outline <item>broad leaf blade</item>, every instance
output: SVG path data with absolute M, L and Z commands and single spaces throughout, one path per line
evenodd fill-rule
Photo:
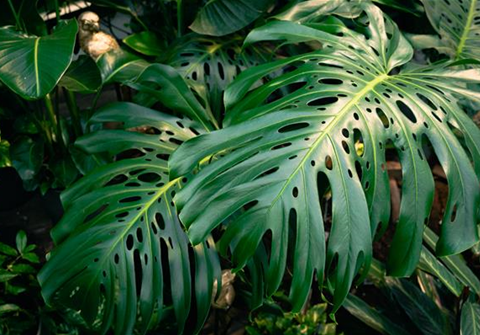
M 6 84 L 13 91 L 26 99 L 37 99 L 43 97 L 53 89 L 69 66 L 72 58 L 76 35 L 78 29 L 76 20 L 70 20 L 65 24 L 56 29 L 52 34 L 44 37 L 29 36 L 16 31 L 11 27 L 6 27 L 0 28 L 0 80 Z M 52 61 L 54 56 L 55 61 Z
M 467 302 L 462 306 L 461 314 L 460 335 L 480 335 L 480 305 L 476 303 Z
M 363 18 L 362 34 L 347 28 L 339 19 L 331 18 L 309 27 L 289 22 L 272 22 L 253 31 L 247 38 L 247 43 L 268 40 L 279 40 L 294 43 L 314 39 L 324 43 L 324 50 L 282 60 L 244 71 L 226 92 L 227 111 L 225 129 L 197 137 L 182 145 L 169 161 L 173 178 L 198 170 L 200 162 L 212 162 L 200 169 L 175 198 L 181 219 L 188 229 L 191 240 L 197 244 L 215 227 L 237 212 L 244 213 L 227 225 L 223 240 L 235 242 L 232 254 L 237 267 L 245 265 L 266 233 L 271 231 L 273 241 L 267 278 L 267 293 L 272 294 L 280 283 L 285 265 L 290 226 L 295 231 L 294 266 L 291 295 L 295 308 L 302 305 L 314 272 L 320 277 L 325 267 L 336 307 L 343 301 L 355 276 L 362 267 L 367 269 L 371 260 L 371 242 L 378 226 L 386 227 L 390 213 L 388 205 L 380 206 L 390 197 L 384 150 L 390 144 L 397 150 L 402 167 L 403 180 L 400 218 L 390 251 L 389 270 L 392 275 L 407 276 L 414 271 L 420 256 L 424 223 L 430 212 L 434 190 L 433 178 L 422 148 L 423 136 L 431 142 L 451 186 L 441 237 L 437 245 L 438 254 L 444 255 L 461 252 L 477 242 L 476 213 L 480 199 L 478 175 L 480 132 L 456 103 L 459 95 L 480 96 L 464 88 L 464 82 L 479 82 L 479 70 L 462 71 L 442 65 L 409 69 L 394 75 L 392 70 L 412 59 L 413 51 L 396 26 L 374 6 L 364 5 L 367 16 Z M 332 188 L 333 218 L 327 247 L 325 245 L 323 214 L 324 192 Z M 451 128 L 459 129 L 468 140 L 464 149 Z M 254 90 L 251 85 L 270 74 L 275 78 Z M 470 162 L 466 150 L 471 153 L 476 171 Z M 355 148 L 359 143 L 365 148 L 359 153 Z
M 463 59 L 468 58 L 479 59 L 480 49 L 480 21 L 477 16 L 480 11 L 480 3 L 476 0 L 455 0 L 441 1 L 421 0 L 424 6 L 428 17 L 433 27 L 441 37 L 442 43 L 445 46 L 440 49 L 456 59 Z
M 65 74 L 59 82 L 59 86 L 64 87 L 72 92 L 89 93 L 96 92 L 102 84 L 102 80 L 99 69 L 93 60 L 87 56 L 81 56 L 80 58 L 70 64 L 70 66 Z
M 52 232 L 56 247 L 39 275 L 43 296 L 51 303 L 57 303 L 80 311 L 83 317 L 96 331 L 104 333 L 113 326 L 116 334 L 132 333 L 135 327 L 140 333 L 145 333 L 148 328 L 157 325 L 165 316 L 164 311 L 169 305 L 173 305 L 180 333 L 183 329 L 192 306 L 192 296 L 196 296 L 197 306 L 196 316 L 201 324 L 208 313 L 213 282 L 219 268 L 213 240 L 197 245 L 191 258 L 189 242 L 178 219 L 172 199 L 182 183 L 181 179 L 168 180 L 167 158 L 180 143 L 194 136 L 196 125 L 187 119 L 181 119 L 128 103 L 117 103 L 109 106 L 95 114 L 90 122 L 120 122 L 126 130 L 102 130 L 83 137 L 76 144 L 91 154 L 106 152 L 123 158 L 98 168 L 75 184 L 61 196 L 66 214 Z M 134 130 L 149 125 L 149 133 L 140 133 Z M 192 281 L 194 267 L 196 279 Z

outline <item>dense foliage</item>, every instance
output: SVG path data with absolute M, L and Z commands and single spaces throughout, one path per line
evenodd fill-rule
M 48 308 L 61 308 L 80 320 L 74 326 L 95 333 L 202 332 L 213 301 L 221 295 L 222 269 L 233 269 L 240 298 L 256 315 L 248 333 L 309 333 L 336 334 L 336 327 L 328 322 L 342 307 L 380 333 L 473 334 L 480 331 L 480 282 L 460 253 L 478 254 L 478 225 L 480 218 L 480 130 L 470 117 L 478 111 L 480 75 L 478 49 L 480 4 L 475 0 L 376 0 L 239 1 L 235 0 L 185 1 L 92 1 L 94 9 L 110 14 L 120 12 L 129 16 L 131 33 L 119 47 L 96 58 L 74 53 L 85 24 L 74 19 L 77 14 L 60 14 L 69 1 L 40 1 L 36 9 L 57 14 L 47 22 L 21 0 L 9 0 L 6 9 L 13 13 L 0 30 L 1 123 L 0 166 L 15 166 L 26 190 L 65 189 L 61 196 L 64 214 L 50 232 L 55 245 L 37 277 Z M 32 250 L 22 232 L 17 239 L 17 251 L 1 243 L 0 252 L 16 260 L 4 259 L 2 281 L 8 283 L 20 274 L 35 274 L 37 270 L 19 271 L 16 258 L 32 262 Z M 438 165 L 449 187 L 442 222 L 428 226 L 436 191 L 434 168 Z M 390 199 L 393 193 L 388 164 L 393 160 L 401 166 L 401 198 L 396 219 Z M 99 100 L 107 90 L 115 90 L 119 101 L 97 107 Z M 0 314 L 20 312 L 20 306 L 1 300 Z M 363 289 L 374 291 L 379 298 L 371 302 L 354 293 Z M 375 240 L 390 238 L 379 254 L 374 250 Z M 257 308 L 275 305 L 276 315 Z M 418 23 L 419 29 L 406 28 L 408 19 Z M 92 98 L 86 107 L 79 103 L 81 96 Z

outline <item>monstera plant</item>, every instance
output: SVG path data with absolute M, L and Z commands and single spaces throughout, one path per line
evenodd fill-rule
M 403 183 L 400 215 L 388 256 L 387 269 L 390 276 L 410 276 L 415 269 L 422 251 L 422 236 L 430 214 L 435 188 L 428 157 L 435 156 L 445 172 L 450 191 L 436 248 L 438 257 L 460 253 L 477 244 L 480 197 L 480 131 L 461 107 L 464 99 L 480 100 L 480 94 L 466 85 L 480 82 L 480 70 L 466 57 L 425 65 L 414 63 L 414 50 L 395 23 L 376 6 L 366 1 L 348 2 L 350 16 L 345 14 L 345 0 L 327 10 L 309 11 L 309 20 L 272 20 L 250 31 L 244 42 L 244 48 L 266 41 L 268 45 L 320 42 L 319 50 L 280 59 L 243 70 L 224 91 L 225 116 L 212 109 L 198 89 L 198 83 L 207 84 L 211 78 L 200 75 L 211 63 L 201 61 L 201 50 L 172 53 L 186 59 L 178 74 L 171 66 L 152 64 L 127 84 L 156 101 L 148 106 L 161 108 L 162 112 L 136 104 L 121 102 L 98 110 L 88 124 L 114 123 L 117 128 L 94 131 L 77 141 L 77 146 L 90 154 L 108 152 L 114 162 L 98 168 L 66 191 L 62 197 L 66 215 L 52 231 L 56 246 L 39 276 L 46 301 L 78 310 L 95 332 L 104 333 L 113 328 L 116 334 L 144 333 L 159 326 L 165 330 L 174 315 L 179 333 L 185 330 L 200 332 L 212 298 L 212 288 L 220 273 L 220 257 L 233 265 L 235 272 L 246 270 L 253 291 L 253 308 L 278 290 L 288 266 L 291 273 L 289 301 L 294 312 L 302 309 L 314 281 L 333 304 L 332 312 L 338 311 L 353 284 L 365 278 L 372 261 L 372 240 L 386 230 L 390 219 L 389 184 L 386 163 L 386 150 L 395 151 L 402 168 Z M 460 39 L 457 54 L 464 55 L 465 39 Z M 205 52 L 206 57 L 224 57 L 212 50 Z M 224 76 L 233 79 L 233 61 Z M 223 82 L 214 89 L 224 90 Z

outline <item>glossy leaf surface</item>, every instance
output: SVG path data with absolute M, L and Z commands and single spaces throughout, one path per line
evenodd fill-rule
M 77 30 L 77 25 L 76 20 L 71 20 L 61 25 L 49 36 L 41 37 L 26 35 L 15 30 L 11 27 L 4 27 L 0 28 L 0 80 L 16 93 L 26 99 L 37 99 L 43 97 L 53 89 L 67 69 L 71 61 L 74 47 Z
M 466 302 L 462 307 L 461 314 L 461 321 L 460 328 L 461 326 L 460 335 L 480 335 L 480 305 L 477 303 Z
M 266 10 L 271 2 L 270 0 L 258 0 L 254 1 L 246 0 L 209 0 L 207 4 L 200 10 L 190 28 L 195 32 L 201 34 L 215 36 L 223 36 L 238 31 L 254 21 Z
M 437 31 L 441 38 L 439 42 L 440 51 L 447 53 L 456 59 L 463 59 L 467 58 L 480 59 L 480 2 L 476 0 L 442 0 L 438 1 L 426 0 L 421 0 L 424 6 L 428 17 L 433 27 Z
M 182 142 L 196 135 L 193 131 L 197 126 L 190 120 L 171 116 L 130 103 L 116 103 L 99 111 L 91 118 L 91 123 L 119 122 L 124 125 L 123 129 L 113 130 L 101 130 L 81 138 L 76 145 L 90 154 L 106 152 L 116 157 L 116 161 L 96 169 L 62 194 L 65 215 L 51 233 L 57 246 L 51 253 L 49 260 L 39 275 L 43 296 L 50 303 L 56 303 L 81 311 L 81 315 L 97 333 L 106 333 L 112 326 L 116 334 L 131 334 L 135 328 L 140 334 L 159 324 L 168 314 L 168 308 L 173 306 L 179 334 L 183 329 L 188 316 L 195 316 L 198 324 L 189 326 L 198 330 L 203 323 L 209 309 L 213 282 L 219 272 L 219 266 L 213 240 L 209 239 L 192 248 L 178 219 L 172 197 L 180 189 L 182 182 L 180 178 L 172 180 L 168 178 L 167 158 Z M 147 125 L 149 130 L 140 134 L 137 129 Z M 196 312 L 189 312 L 196 300 Z
M 411 275 L 420 257 L 424 224 L 430 213 L 434 190 L 433 177 L 423 150 L 423 140 L 430 142 L 447 176 L 450 189 L 440 238 L 436 247 L 439 256 L 458 253 L 472 246 L 478 240 L 476 227 L 479 202 L 480 132 L 457 104 L 460 95 L 478 99 L 480 95 L 464 88 L 466 82 L 480 82 L 479 70 L 462 70 L 442 64 L 424 68 L 411 66 L 398 73 L 398 67 L 410 61 L 414 51 L 393 23 L 376 6 L 364 4 L 367 16 L 362 16 L 355 32 L 333 17 L 309 26 L 288 22 L 272 22 L 250 32 L 246 44 L 267 40 L 278 40 L 293 43 L 316 39 L 325 46 L 322 50 L 260 66 L 243 72 L 226 92 L 227 111 L 224 129 L 194 138 L 181 146 L 169 161 L 173 178 L 196 171 L 200 162 L 211 161 L 209 165 L 199 170 L 175 198 L 183 222 L 193 243 L 199 243 L 217 226 L 238 211 L 241 215 L 228 225 L 222 238 L 224 246 L 231 243 L 234 262 L 239 269 L 251 258 L 264 235 L 270 233 L 274 242 L 269 250 L 270 260 L 266 270 L 267 294 L 271 294 L 278 288 L 284 272 L 289 239 L 293 239 L 293 277 L 290 294 L 295 310 L 303 305 L 315 272 L 320 280 L 325 272 L 337 308 L 346 296 L 360 268 L 369 268 L 372 238 L 379 227 L 385 229 L 391 210 L 384 200 L 389 198 L 389 187 L 384 148 L 391 144 L 396 150 L 402 167 L 403 181 L 400 217 L 391 247 L 388 266 L 391 274 L 398 276 Z M 330 189 L 332 193 L 332 223 L 326 244 L 323 214 L 324 193 Z M 281 74 L 254 90 L 252 86 L 264 77 L 277 73 Z M 466 140 L 465 149 L 456 137 L 459 131 Z

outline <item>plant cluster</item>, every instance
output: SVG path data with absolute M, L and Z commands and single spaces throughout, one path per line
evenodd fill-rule
M 213 300 L 221 293 L 221 269 L 230 269 L 238 275 L 243 300 L 251 311 L 276 300 L 276 292 L 283 292 L 282 307 L 292 312 L 283 319 L 270 315 L 254 320 L 249 333 L 336 333 L 326 316 L 334 317 L 341 307 L 377 331 L 387 334 L 452 334 L 458 330 L 470 335 L 480 330 L 480 282 L 459 253 L 477 253 L 480 212 L 480 130 L 470 117 L 478 111 L 480 74 L 479 68 L 480 4 L 475 0 L 313 0 L 299 1 L 249 0 L 171 1 L 91 1 L 95 9 L 106 10 L 104 17 L 120 12 L 130 16 L 130 33 L 119 48 L 95 57 L 74 55 L 78 31 L 84 29 L 66 9 L 71 1 L 39 1 L 35 11 L 22 0 L 8 0 L 11 26 L 0 27 L 0 94 L 7 97 L 0 110 L 0 164 L 15 166 L 27 190 L 65 189 L 61 196 L 64 215 L 51 231 L 55 246 L 37 277 L 47 304 L 76 311 L 89 332 L 123 334 L 161 332 L 175 324 L 175 332 L 201 332 Z M 434 165 L 439 167 L 449 187 L 441 223 L 428 226 L 435 195 Z M 394 159 L 401 167 L 401 199 L 394 219 L 388 163 Z M 381 264 L 375 258 L 374 241 L 390 236 Z M 107 90 L 115 90 L 119 101 L 96 107 Z M 371 302 L 355 293 L 370 287 L 380 298 Z M 55 14 L 47 24 L 38 15 L 42 8 Z M 418 23 L 419 29 L 408 29 L 408 19 Z M 311 301 L 314 290 L 325 302 Z

